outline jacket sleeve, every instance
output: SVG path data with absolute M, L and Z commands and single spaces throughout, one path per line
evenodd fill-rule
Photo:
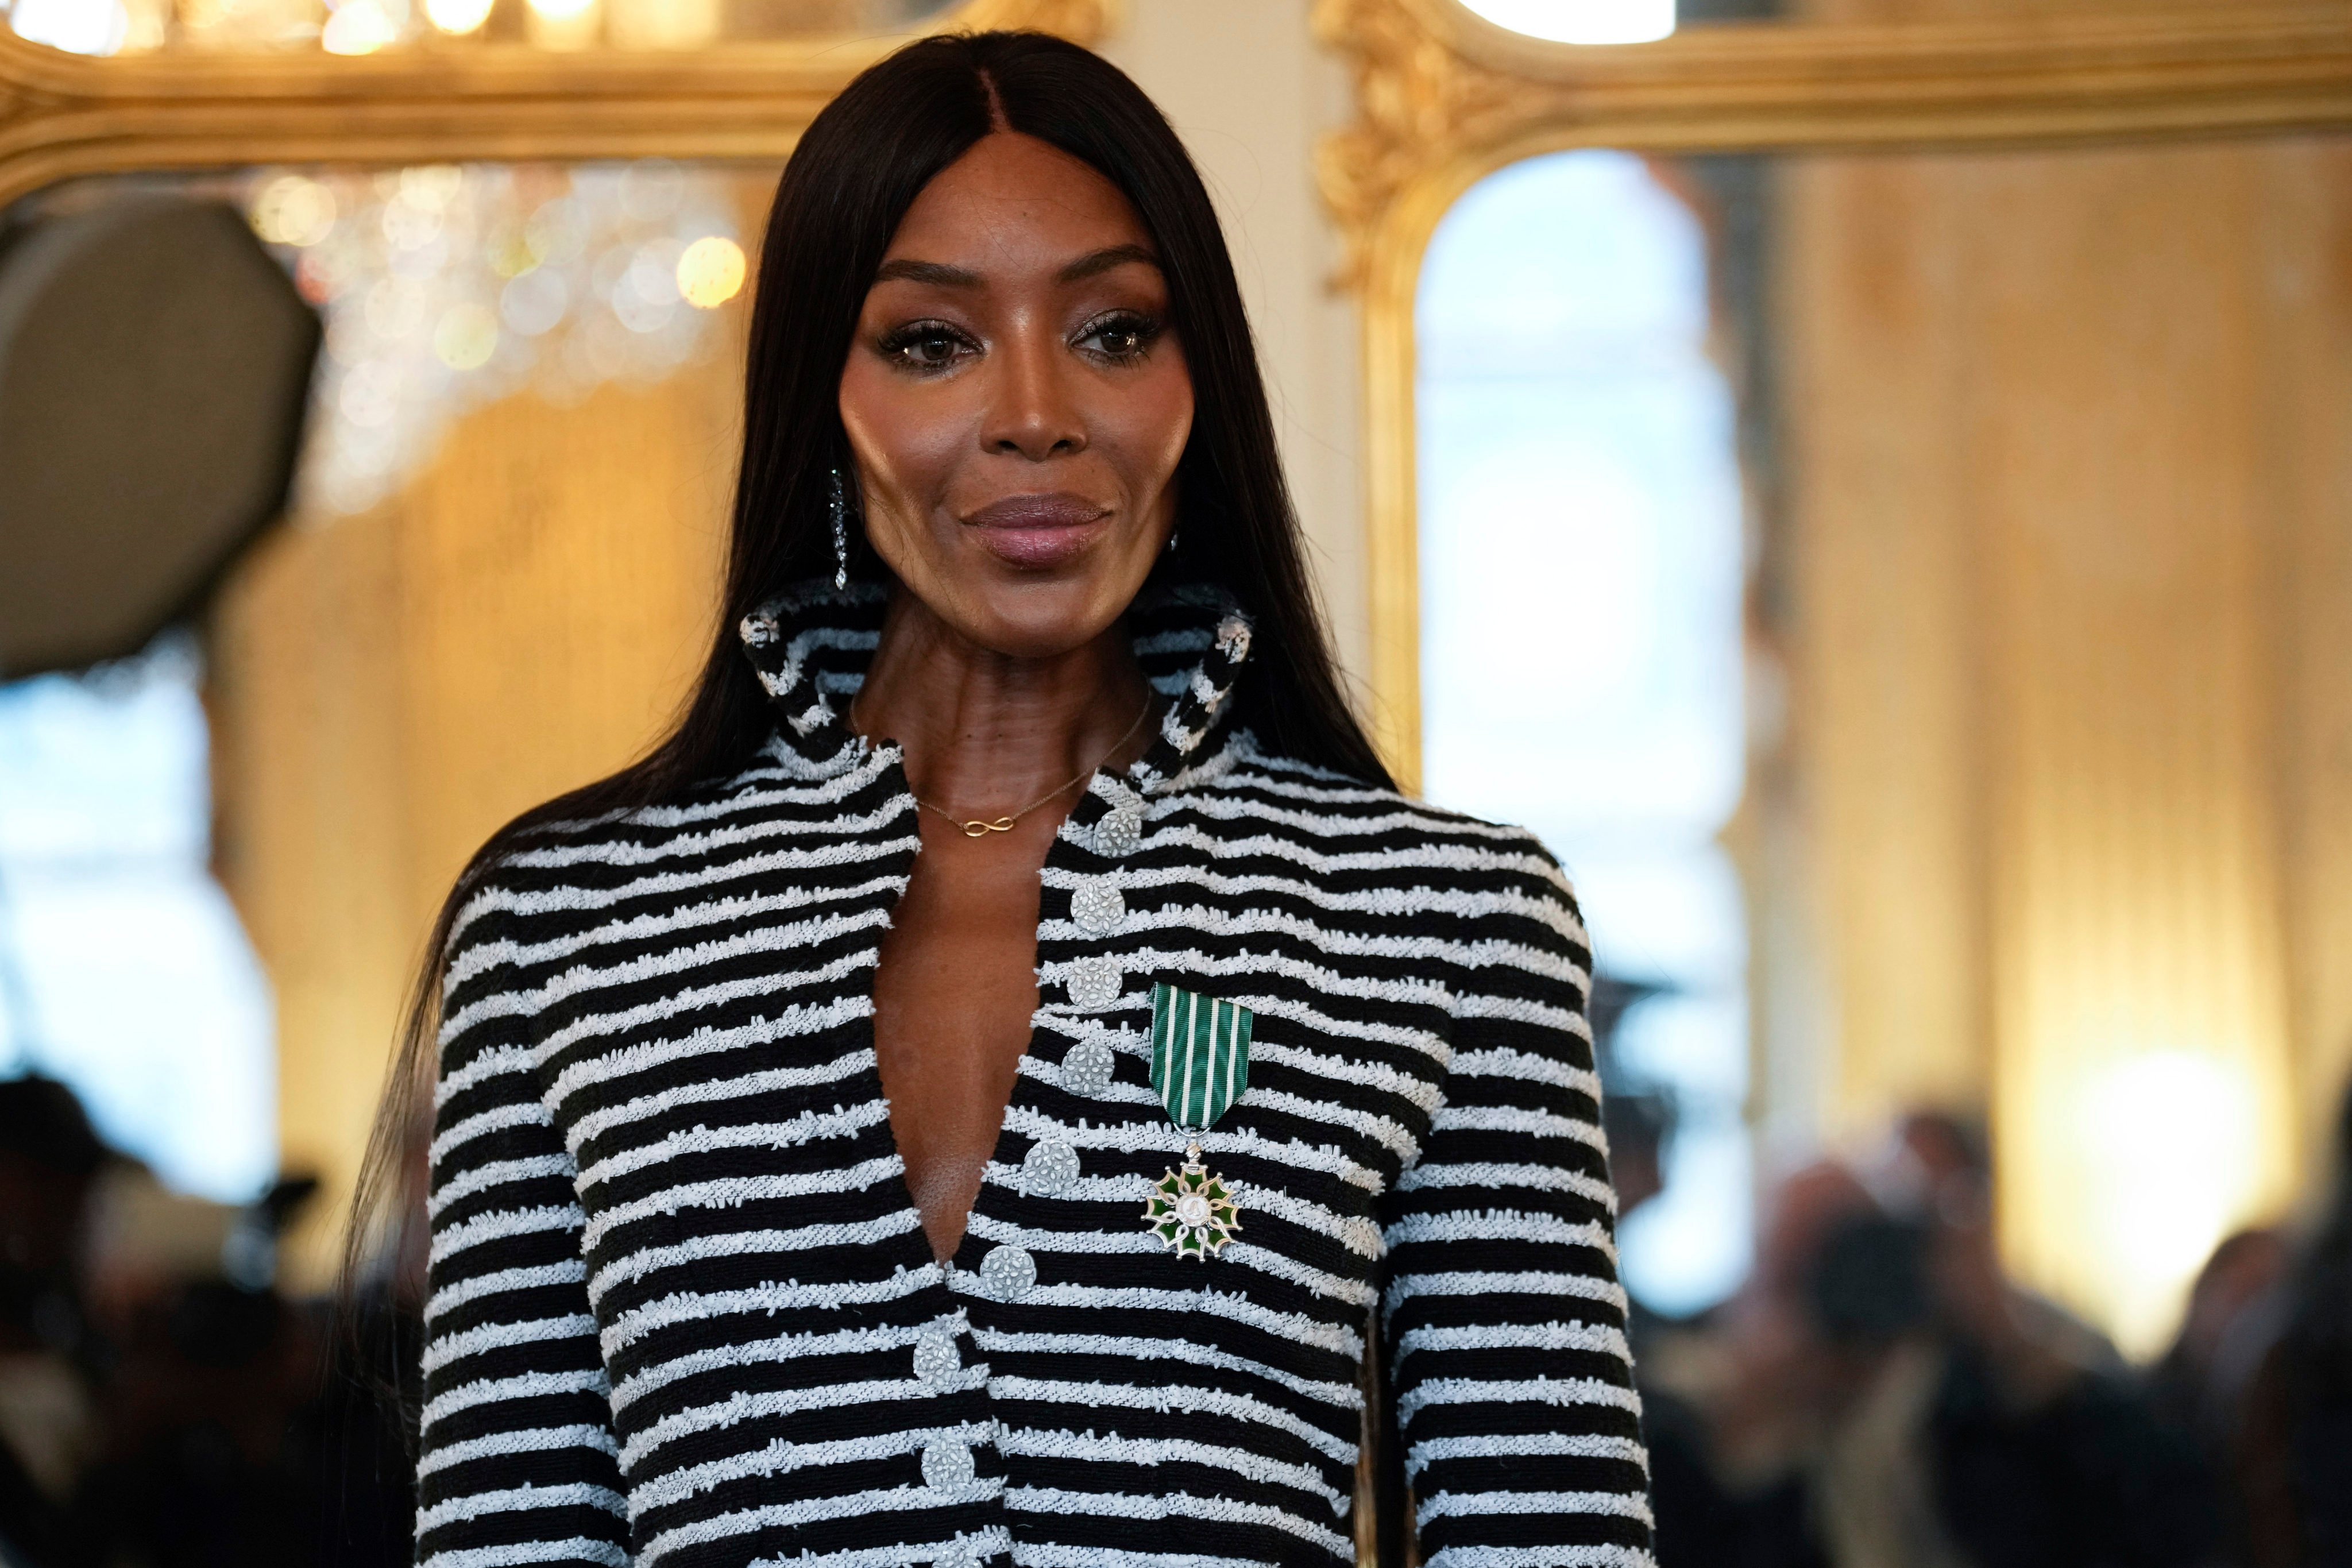
M 538 1092 L 530 1042 L 530 1010 L 488 933 L 502 925 L 493 891 L 477 895 L 458 921 L 445 986 L 430 1183 L 430 1267 L 425 1323 L 416 1554 L 422 1568 L 499 1568 L 525 1564 L 628 1564 L 626 1517 L 599 1342 L 586 1289 L 575 1167 Z
M 1423 1560 L 1431 1568 L 1633 1568 L 1652 1563 L 1648 1476 L 1612 1237 L 1614 1215 L 1587 1012 L 1590 948 L 1566 881 L 1548 855 L 1528 839 L 1524 858 L 1465 920 L 1469 968 L 1455 977 L 1454 1038 L 1445 1091 L 1420 1154 L 1389 1199 L 1383 1342 Z

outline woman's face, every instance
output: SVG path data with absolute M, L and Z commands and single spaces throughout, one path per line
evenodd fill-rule
M 1089 643 L 1125 612 L 1175 526 L 1175 470 L 1191 429 L 1193 404 L 1189 373 L 1170 321 L 1167 288 L 1143 224 L 1118 189 L 1088 165 L 1026 135 L 992 133 L 929 183 L 901 222 L 866 300 L 840 383 L 839 407 L 856 459 L 866 536 L 906 588 L 950 627 L 983 648 L 1017 657 L 1049 657 Z

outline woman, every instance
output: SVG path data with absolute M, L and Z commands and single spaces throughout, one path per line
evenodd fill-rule
M 1051 38 L 992 35 L 920 42 L 865 74 L 812 125 L 779 184 L 758 286 L 726 621 L 688 714 L 647 763 L 509 826 L 460 883 L 443 936 L 419 1553 L 429 1563 L 1326 1563 L 1348 1560 L 1367 1355 L 1381 1362 L 1425 1558 L 1458 1565 L 1646 1563 L 1647 1505 L 1583 1006 L 1588 954 L 1565 882 L 1533 839 L 1401 799 L 1343 703 L 1311 599 L 1231 265 L 1198 175 L 1150 103 L 1109 65 Z

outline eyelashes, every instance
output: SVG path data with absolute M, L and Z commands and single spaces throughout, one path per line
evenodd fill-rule
M 1091 352 L 1112 363 L 1126 363 L 1142 361 L 1165 331 L 1167 323 L 1158 318 L 1134 310 L 1119 310 L 1105 313 L 1083 326 L 1076 342 L 1098 345 Z
M 924 377 L 943 374 L 986 352 L 970 332 L 943 320 L 925 319 L 901 324 L 882 334 L 875 345 L 879 354 L 896 367 Z M 1114 366 L 1141 363 L 1166 332 L 1167 321 L 1154 314 L 1130 309 L 1109 310 L 1085 322 L 1068 340 L 1074 349 L 1097 362 Z
M 966 333 L 950 323 L 933 319 L 905 323 L 886 332 L 877 343 L 878 353 L 896 366 L 925 374 L 938 374 L 954 366 L 968 353 L 978 353 L 980 345 Z

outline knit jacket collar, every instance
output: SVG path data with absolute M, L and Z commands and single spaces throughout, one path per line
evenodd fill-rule
M 831 773 L 855 765 L 865 748 L 845 720 L 879 639 L 888 593 L 880 584 L 856 583 L 837 591 L 828 580 L 812 578 L 766 602 L 741 621 L 737 629 L 747 656 L 779 714 L 779 740 L 814 771 Z M 1147 590 L 1128 614 L 1135 654 L 1152 687 L 1169 700 L 1154 742 L 1124 776 L 1138 789 L 1150 794 L 1175 778 L 1201 755 L 1227 716 L 1230 698 L 1253 646 L 1253 622 L 1222 586 L 1190 584 L 1168 590 Z

